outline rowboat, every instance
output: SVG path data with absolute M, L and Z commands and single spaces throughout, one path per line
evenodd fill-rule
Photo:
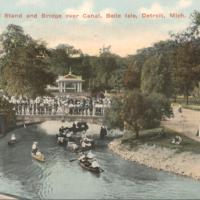
M 79 162 L 80 166 L 85 169 L 92 172 L 99 174 L 102 172 L 104 171 L 99 167 L 93 167 L 90 165 L 91 166 L 87 166 L 84 162 L 80 161 Z
M 35 154 L 31 153 L 32 158 L 33 158 L 38 161 L 43 162 L 45 161 L 44 155 L 41 153 L 37 155 L 38 154 Z
M 94 149 L 95 145 L 95 143 L 93 139 L 90 139 L 86 137 L 85 137 L 80 140 L 81 148 L 82 151 L 87 151 L 93 149 Z
M 62 145 L 66 145 L 68 143 L 68 139 L 63 137 L 61 138 L 63 139 L 59 139 L 62 137 L 58 137 L 57 142 L 57 144 Z

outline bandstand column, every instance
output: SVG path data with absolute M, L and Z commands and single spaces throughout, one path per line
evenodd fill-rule
M 60 82 L 60 91 L 62 94 L 62 82 Z
M 94 103 L 93 106 L 92 115 L 95 116 L 95 114 L 96 108 Z
M 60 82 L 58 82 L 58 87 L 60 93 Z
M 64 82 L 64 92 L 66 92 L 66 82 Z
M 65 92 L 65 82 L 63 82 L 63 92 Z
M 79 85 L 80 91 L 78 92 L 82 92 L 82 82 L 79 82 L 80 87 Z
M 47 112 L 47 105 L 45 105 L 44 108 L 44 113 L 46 116 Z
M 64 85 L 63 84 L 65 83 L 61 82 L 61 94 L 63 91 Z
M 62 89 L 61 82 L 58 82 L 59 86 L 59 90 L 61 93 Z
M 30 115 L 30 109 L 29 105 L 27 105 L 26 110 L 26 115 Z
M 23 104 L 22 105 L 22 115 L 25 115 L 25 108 Z
M 38 103 L 36 103 L 36 115 L 38 115 Z

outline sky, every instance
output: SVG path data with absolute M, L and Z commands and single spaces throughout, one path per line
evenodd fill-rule
M 59 44 L 68 44 L 82 50 L 84 54 L 94 55 L 98 55 L 100 48 L 111 45 L 111 52 L 121 56 L 125 56 L 136 53 L 137 50 L 141 48 L 148 47 L 161 40 L 169 39 L 169 32 L 173 32 L 175 33 L 183 31 L 183 30 L 190 25 L 192 12 L 200 7 L 200 0 L 116 0 L 0 0 L 0 34 L 4 31 L 9 24 L 14 24 L 22 26 L 25 32 L 30 35 L 35 39 L 40 39 L 46 42 L 49 48 L 54 48 Z M 156 15 L 162 14 L 166 18 L 141 18 L 142 13 Z M 42 13 L 49 15 L 62 15 L 62 19 L 46 18 L 41 18 Z M 95 19 L 87 18 L 82 18 L 83 14 L 98 14 L 102 17 Z M 14 14 L 18 15 L 22 14 L 22 18 L 6 18 L 4 14 Z M 185 17 L 175 18 L 170 17 L 170 13 L 183 14 Z M 106 14 L 121 15 L 121 18 L 106 18 Z M 126 18 L 125 13 L 136 15 L 138 19 L 132 18 Z M 65 15 L 79 15 L 77 18 L 73 19 L 66 18 Z M 37 16 L 37 18 L 27 18 L 27 15 Z

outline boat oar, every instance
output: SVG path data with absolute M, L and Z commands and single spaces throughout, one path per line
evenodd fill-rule
M 101 173 L 105 171 L 101 168 L 100 167 L 101 172 L 100 170 Z
M 73 158 L 75 159 L 71 159 L 68 161 L 72 162 L 77 160 L 77 158 Z

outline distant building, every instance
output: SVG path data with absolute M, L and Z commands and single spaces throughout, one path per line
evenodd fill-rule
M 111 45 L 110 45 L 106 47 L 103 45 L 103 47 L 99 49 L 99 53 L 102 54 L 106 53 L 110 53 Z

